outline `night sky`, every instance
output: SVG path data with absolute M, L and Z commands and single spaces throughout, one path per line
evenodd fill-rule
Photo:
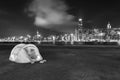
M 94 1 L 88 0 L 90 1 L 80 0 L 63 0 L 68 7 L 67 13 L 70 14 L 74 16 L 74 21 L 76 21 L 78 17 L 83 18 L 84 24 L 90 26 L 94 26 L 92 25 L 99 27 L 106 27 L 107 22 L 109 21 L 113 27 L 119 27 L 120 25 L 120 7 L 119 2 L 108 0 L 110 1 L 97 1 L 99 0 Z M 8 35 L 7 32 L 10 33 L 12 34 L 10 35 L 17 35 L 21 33 L 21 34 L 30 33 L 32 32 L 33 33 L 36 29 L 33 23 L 34 22 L 33 18 L 29 18 L 25 10 L 28 7 L 29 3 L 33 0 L 1 0 L 0 3 L 0 32 L 1 36 L 4 35 Z M 63 27 L 56 27 L 54 28 L 55 30 L 60 29 L 64 31 L 66 31 L 69 27 L 69 29 L 73 29 L 73 24 L 71 28 L 70 24 L 69 26 Z M 6 32 L 6 33 L 3 32 L 7 31 Z

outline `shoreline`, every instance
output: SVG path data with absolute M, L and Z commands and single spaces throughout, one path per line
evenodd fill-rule
M 56 48 L 54 49 L 59 48 L 120 48 L 120 45 L 116 44 L 95 44 L 97 43 L 93 44 L 95 43 L 89 44 L 85 43 L 87 44 L 72 44 L 74 45 L 70 44 L 45 44 L 31 43 L 25 43 L 25 42 L 22 44 L 33 44 L 37 46 L 37 47 L 44 48 Z M 11 47 L 17 46 L 15 45 L 22 43 L 20 42 L 3 42 L 5 43 L 0 42 L 0 47 L 2 48 L 6 48 L 6 46 L 8 47 L 11 46 L 9 47 L 13 46 Z

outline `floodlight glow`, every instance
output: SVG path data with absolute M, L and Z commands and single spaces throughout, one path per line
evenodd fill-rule
M 79 21 L 82 21 L 82 18 L 79 18 Z

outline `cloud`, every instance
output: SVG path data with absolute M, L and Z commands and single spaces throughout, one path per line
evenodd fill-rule
M 67 12 L 68 8 L 63 1 L 57 0 L 33 0 L 29 6 L 28 11 L 32 13 L 28 14 L 31 16 L 34 16 L 35 17 L 35 21 L 34 24 L 38 26 L 43 26 L 48 27 L 50 25 L 59 25 L 67 23 L 72 21 L 73 17 L 73 16 L 68 14 Z

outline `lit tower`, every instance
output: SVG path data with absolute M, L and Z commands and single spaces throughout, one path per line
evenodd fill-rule
M 37 38 L 40 38 L 41 36 L 38 30 L 36 34 Z
M 80 18 L 78 19 L 79 23 L 78 21 L 78 27 L 81 29 L 83 25 L 82 18 Z
M 111 25 L 110 22 L 108 22 L 107 27 L 107 29 L 111 29 Z
M 79 18 L 78 21 L 78 25 L 76 29 L 75 30 L 75 41 L 79 41 L 80 39 L 80 34 L 82 31 L 83 21 L 82 23 L 82 18 Z
M 111 30 L 111 26 L 110 22 L 108 22 L 107 27 L 107 38 L 105 39 L 110 40 L 111 36 L 110 37 Z
M 82 18 L 79 18 L 78 21 L 78 37 L 77 35 L 78 42 L 80 40 L 80 36 L 82 36 L 81 33 L 82 35 L 82 30 L 83 22 Z

